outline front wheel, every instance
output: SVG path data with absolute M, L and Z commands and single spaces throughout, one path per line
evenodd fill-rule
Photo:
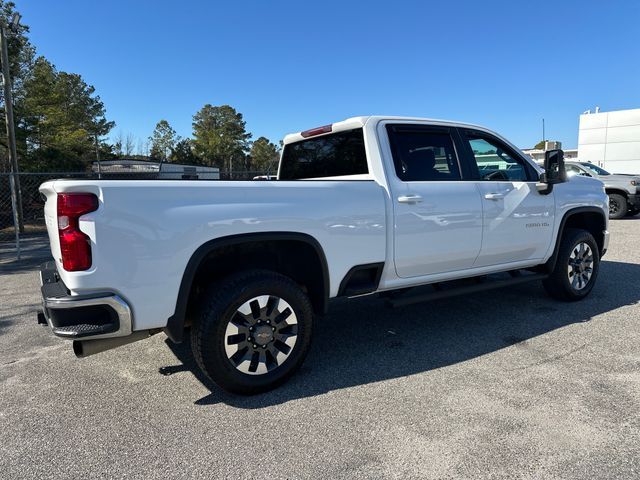
M 310 347 L 313 311 L 308 297 L 299 285 L 289 278 L 274 272 L 261 270 L 253 270 L 236 274 L 209 286 L 198 317 L 191 331 L 191 343 L 195 359 L 206 376 L 227 391 L 244 394 L 254 394 L 270 390 L 282 383 L 294 373 L 302 363 Z
M 544 288 L 551 296 L 559 300 L 572 301 L 580 300 L 588 295 L 594 286 L 599 270 L 600 256 L 597 244 L 593 236 L 587 230 L 573 229 L 568 229 L 563 234 L 554 269 L 548 278 L 543 281 Z
M 623 195 L 617 194 L 609 194 L 609 219 L 619 219 L 625 217 L 627 213 L 628 209 L 627 199 Z

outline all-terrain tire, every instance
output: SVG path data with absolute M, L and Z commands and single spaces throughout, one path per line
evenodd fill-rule
M 609 219 L 620 219 L 625 217 L 627 213 L 628 209 L 628 205 L 627 200 L 623 195 L 613 193 L 608 195 L 609 197 Z
M 549 277 L 542 282 L 548 294 L 557 299 L 565 301 L 576 301 L 585 298 L 591 291 L 596 281 L 599 272 L 600 254 L 597 244 L 593 236 L 588 231 L 580 229 L 568 229 L 564 231 L 554 268 Z M 580 256 L 584 254 L 583 265 L 591 264 L 588 268 L 578 265 Z M 588 281 L 584 280 L 588 274 Z
M 203 297 L 198 315 L 191 329 L 191 345 L 196 362 L 206 376 L 226 391 L 249 395 L 268 391 L 283 383 L 300 367 L 310 347 L 313 318 L 313 309 L 308 297 L 301 287 L 290 278 L 275 272 L 264 270 L 249 270 L 232 275 L 209 286 Z M 227 349 L 230 342 L 229 325 L 234 329 L 239 320 L 251 322 L 254 329 L 261 328 L 265 335 L 270 331 L 265 324 L 273 325 L 274 333 L 277 318 L 265 314 L 267 308 L 264 304 L 259 315 L 253 309 L 250 314 L 244 315 L 238 312 L 247 302 L 254 303 L 256 298 L 263 298 L 280 298 L 291 312 L 288 316 L 296 321 L 294 346 L 288 350 L 280 341 L 280 347 L 287 352 L 286 359 L 279 363 L 274 361 L 274 356 L 270 357 L 269 370 L 263 373 L 259 371 L 248 371 L 253 365 L 243 362 L 244 372 L 238 367 L 230 357 Z M 253 354 L 266 355 L 260 349 L 268 346 L 258 344 L 256 339 L 252 340 L 246 326 L 247 338 L 240 344 L 249 350 L 245 358 L 253 358 Z M 280 326 L 294 320 L 282 320 Z M 284 355 L 272 349 L 278 358 Z M 278 342 L 275 333 L 273 342 Z M 267 368 L 266 360 L 263 369 Z

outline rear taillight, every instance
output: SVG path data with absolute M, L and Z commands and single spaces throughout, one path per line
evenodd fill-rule
M 98 199 L 94 194 L 86 193 L 58 193 L 57 198 L 57 213 L 60 244 L 63 268 L 67 271 L 82 271 L 90 268 L 92 263 L 90 240 L 88 236 L 79 230 L 79 216 L 98 210 Z

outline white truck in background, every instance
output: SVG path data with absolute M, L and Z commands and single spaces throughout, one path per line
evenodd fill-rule
M 624 174 L 613 174 L 600 167 L 589 162 L 583 162 L 573 161 L 566 163 L 567 176 L 571 177 L 575 175 L 591 177 L 595 178 L 603 182 L 605 190 L 609 198 L 609 219 L 619 219 L 628 216 L 634 216 L 640 212 L 640 175 Z
M 76 355 L 86 356 L 164 331 L 173 342 L 181 342 L 189 331 L 194 355 L 203 373 L 226 390 L 247 394 L 265 391 L 283 382 L 301 365 L 308 350 L 314 321 L 328 309 L 330 298 L 379 293 L 397 305 L 541 279 L 550 295 L 566 301 L 583 299 L 593 288 L 608 241 L 608 201 L 601 181 L 578 175 L 567 180 L 561 151 L 548 152 L 544 171 L 504 138 L 487 129 L 474 125 L 417 118 L 371 116 L 359 117 L 286 136 L 277 181 L 180 181 L 56 180 L 44 183 L 39 190 L 46 196 L 45 215 L 54 260 L 41 268 L 43 306 L 38 320 L 49 325 L 57 336 L 73 339 Z M 413 295 L 410 288 L 428 284 L 435 286 L 432 293 Z

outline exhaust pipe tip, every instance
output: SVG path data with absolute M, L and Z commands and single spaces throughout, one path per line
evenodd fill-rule
M 77 358 L 84 358 L 99 353 L 148 338 L 153 335 L 160 332 L 162 329 L 154 329 L 152 330 L 137 331 L 127 336 L 121 337 L 114 337 L 101 339 L 85 340 L 73 340 L 73 351 Z
M 83 356 L 83 343 L 82 341 L 74 340 L 73 343 L 73 351 L 76 357 L 78 358 L 82 358 Z

